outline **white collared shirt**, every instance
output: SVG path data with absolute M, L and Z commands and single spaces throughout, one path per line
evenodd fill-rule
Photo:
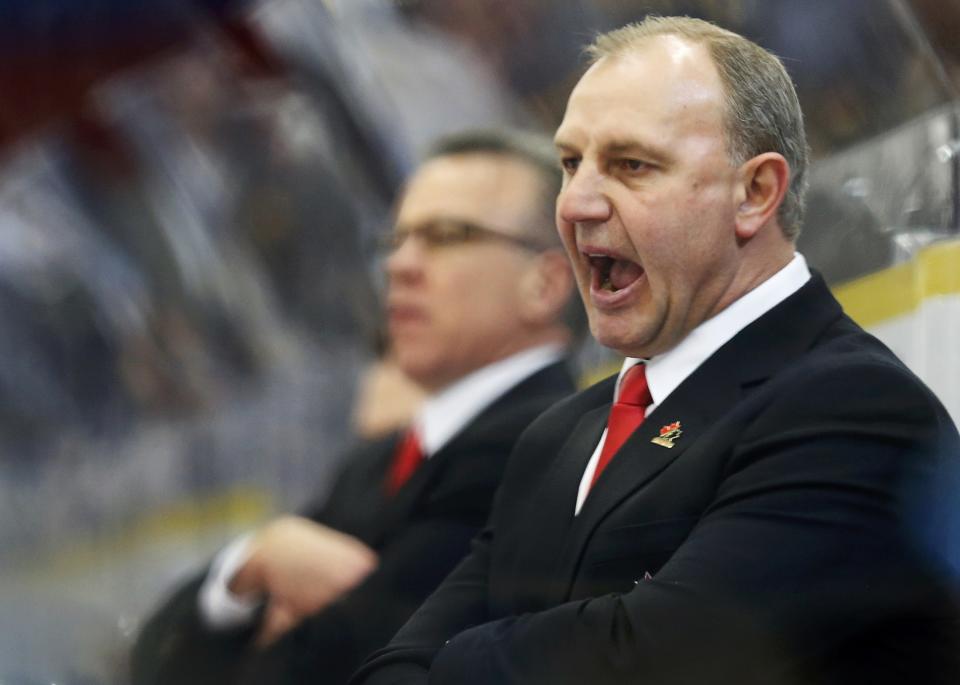
M 429 458 L 445 445 L 485 409 L 506 392 L 523 380 L 561 358 L 563 349 L 557 345 L 546 345 L 527 349 L 474 371 L 426 399 L 413 423 L 418 433 L 425 456 Z
M 435 454 L 493 402 L 519 383 L 562 357 L 562 346 L 551 344 L 527 349 L 474 371 L 426 399 L 413 422 L 420 438 L 422 451 L 427 459 Z M 199 611 L 206 625 L 214 629 L 226 629 L 241 626 L 251 621 L 260 603 L 258 599 L 249 599 L 235 595 L 228 588 L 229 582 L 249 557 L 249 546 L 252 536 L 246 535 L 232 542 L 217 555 L 198 595 Z
M 716 315 L 696 327 L 677 346 L 665 353 L 645 361 L 629 357 L 625 359 L 616 383 L 614 397 L 619 393 L 620 383 L 626 371 L 637 363 L 646 363 L 646 378 L 653 402 L 646 409 L 647 416 L 659 405 L 694 371 L 716 351 L 743 329 L 802 287 L 810 279 L 810 272 L 802 255 L 795 253 L 793 259 L 777 273 L 735 301 Z M 574 514 L 579 514 L 587 495 L 607 434 L 605 429 L 580 481 Z

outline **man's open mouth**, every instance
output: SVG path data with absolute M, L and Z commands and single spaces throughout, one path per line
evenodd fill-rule
M 592 281 L 594 289 L 616 292 L 629 286 L 635 282 L 643 275 L 644 271 L 640 265 L 629 260 L 620 259 L 599 255 L 588 255 L 592 274 Z

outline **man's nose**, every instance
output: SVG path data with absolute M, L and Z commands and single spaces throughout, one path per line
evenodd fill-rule
M 608 198 L 605 193 L 605 185 L 603 176 L 594 169 L 582 164 L 573 176 L 567 179 L 558 197 L 557 206 L 558 216 L 562 221 L 570 224 L 592 222 L 603 222 L 610 218 L 611 206 Z
M 399 282 L 410 283 L 422 278 L 426 256 L 426 248 L 416 236 L 408 235 L 389 255 L 386 261 L 386 272 L 390 282 Z

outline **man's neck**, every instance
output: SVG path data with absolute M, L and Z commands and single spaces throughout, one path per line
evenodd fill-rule
M 428 397 L 422 406 L 414 422 L 421 434 L 425 451 L 429 455 L 435 452 L 492 403 L 523 380 L 552 363 L 562 358 L 562 346 L 549 344 L 527 348 L 476 370 Z

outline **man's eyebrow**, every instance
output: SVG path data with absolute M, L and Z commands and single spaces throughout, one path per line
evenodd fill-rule
M 668 157 L 664 150 L 657 148 L 634 139 L 613 139 L 602 144 L 600 149 L 602 154 L 609 157 L 626 154 L 636 154 L 655 161 L 665 161 Z M 555 139 L 554 144 L 558 151 L 562 153 L 580 153 L 580 147 L 559 137 Z
M 602 146 L 603 153 L 607 155 L 636 154 L 658 160 L 665 158 L 664 152 L 640 141 L 628 139 L 622 140 L 612 140 Z

